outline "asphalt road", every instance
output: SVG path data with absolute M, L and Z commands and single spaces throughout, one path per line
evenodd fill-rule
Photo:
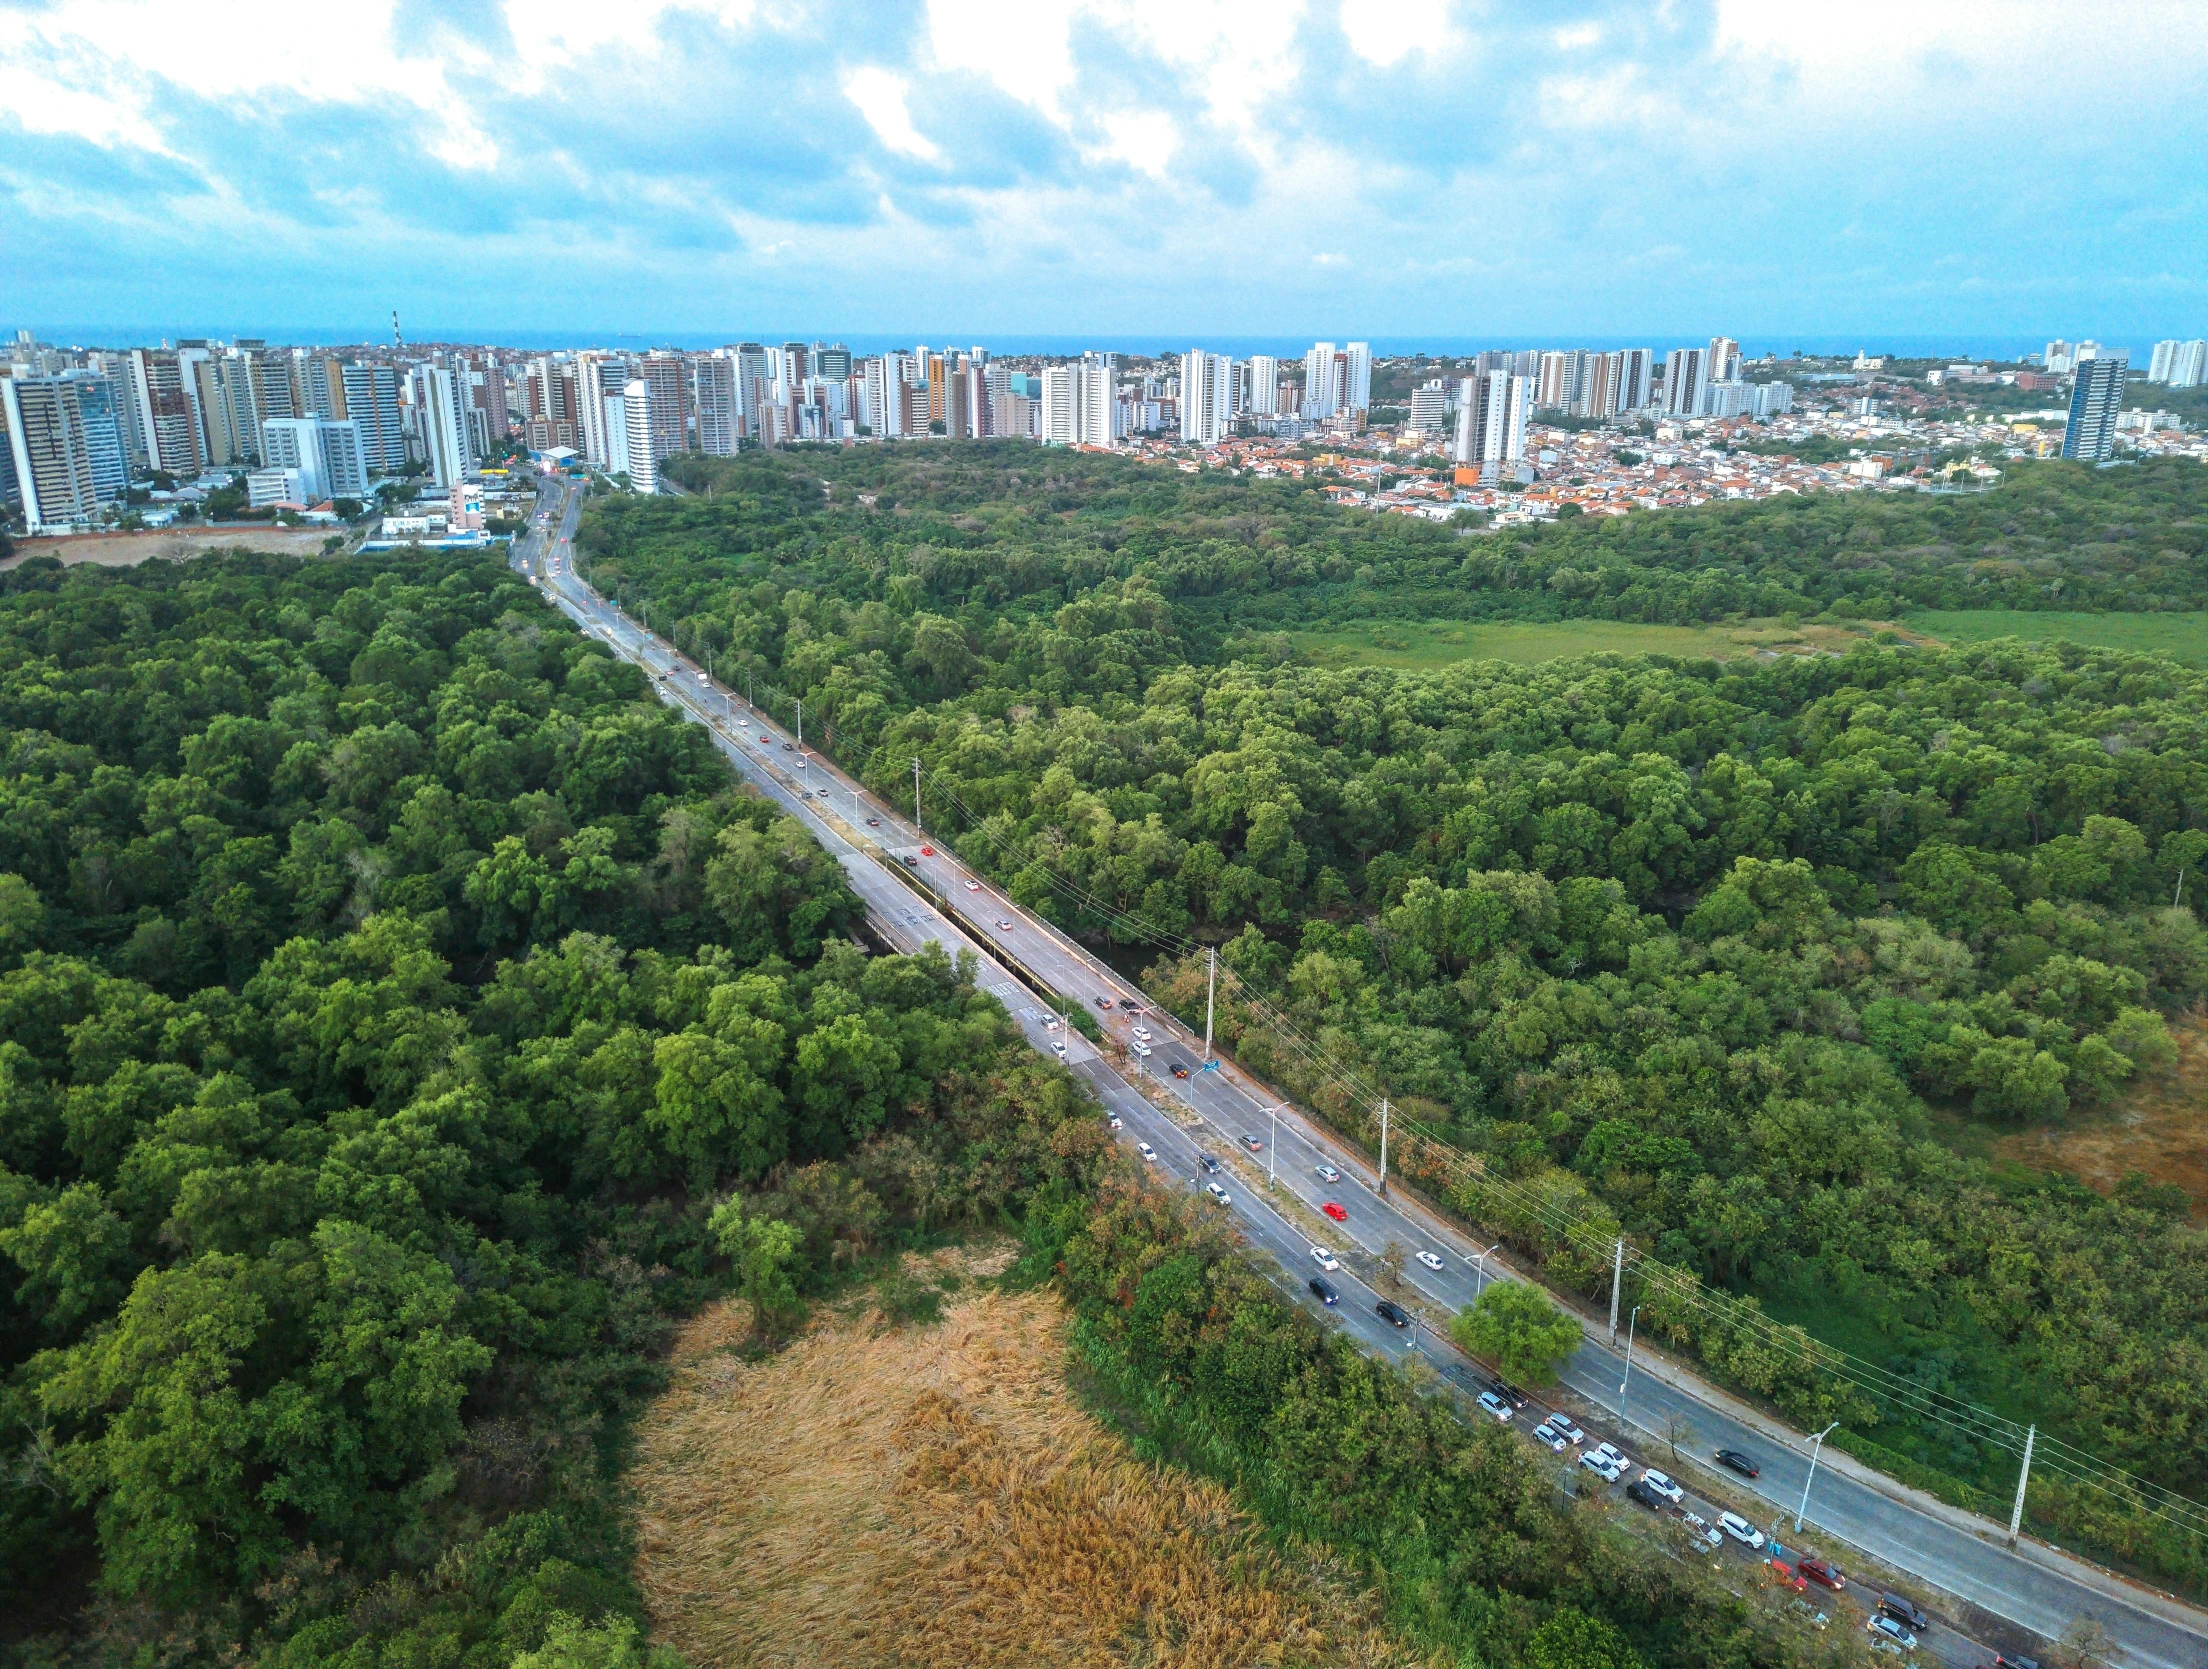
M 549 483 L 513 557 L 581 627 L 648 671 L 664 698 L 706 724 L 744 777 L 804 823 L 843 868 L 879 928 L 908 952 L 930 941 L 978 956 L 981 985 L 1000 998 L 1038 1049 L 1057 1055 L 1089 1082 L 1131 1139 L 1150 1143 L 1162 1173 L 1199 1185 L 1203 1155 L 1218 1159 L 1237 1225 L 1249 1243 L 1277 1257 L 1302 1301 L 1316 1242 L 1339 1253 L 1341 1303 L 1326 1314 L 1372 1352 L 1398 1361 L 1417 1351 L 1450 1383 L 1477 1392 L 1484 1378 L 1432 1325 L 1473 1302 L 1486 1280 L 1516 1278 L 1452 1227 L 1379 1188 L 1372 1167 L 1286 1106 L 1276 1111 L 1229 1062 L 1205 1071 L 1201 1039 L 1148 1008 L 1144 994 L 1002 894 L 861 787 L 611 605 L 574 575 L 572 545 L 581 492 Z M 1607 1437 L 1642 1465 L 1653 1464 L 1706 1491 L 1689 1501 L 1713 1523 L 1720 1507 L 1741 1513 L 1793 1553 L 1821 1552 L 1845 1569 L 1853 1549 L 2049 1641 L 2086 1615 L 2103 1623 L 2122 1663 L 2144 1669 L 2199 1669 L 2208 1662 L 2208 1616 L 2039 1546 L 2010 1549 L 1999 1538 L 1837 1468 L 1829 1452 L 1817 1471 L 1800 1536 L 1792 1528 L 1810 1466 L 1807 1440 L 1754 1417 L 1672 1366 L 1661 1378 L 1591 1336 L 1561 1371 L 1591 1443 Z M 1007 963 L 1097 1018 L 1121 1067 L 1066 1026 Z M 1392 1242 L 1405 1253 L 1396 1296 L 1423 1324 L 1399 1330 L 1375 1314 L 1382 1255 Z M 1925 1655 L 1968 1669 L 1992 1658 L 1991 1650 L 1936 1622 L 1924 1640 Z M 1762 1467 L 1755 1481 L 1709 1471 L 1716 1448 L 1748 1452 Z M 1840 1623 L 1855 1618 L 1846 1601 L 1812 1588 L 1808 1597 Z M 1121 1074 L 1139 1068 L 1173 1110 L 1160 1110 Z M 1154 1034 L 1147 1061 L 1125 1051 L 1138 1022 Z M 940 901 L 939 909 L 891 871 L 900 865 Z M 1592 1472 L 1571 1468 L 1574 1483 L 1604 1488 Z M 1538 1404 L 1515 1417 L 1529 1432 L 1542 1410 Z M 1438 1270 L 1415 1262 L 1418 1251 L 1434 1254 Z

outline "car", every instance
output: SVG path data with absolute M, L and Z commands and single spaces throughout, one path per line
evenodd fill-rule
M 1146 1041 L 1151 1040 L 1153 1035 L 1149 1029 L 1139 1024 L 1131 1026 L 1131 1036 Z
M 1497 1377 L 1491 1377 L 1485 1381 L 1488 1390 L 1504 1399 L 1515 1408 L 1524 1408 L 1529 1404 L 1525 1393 L 1510 1383 Z
M 1798 1593 L 1806 1591 L 1807 1583 L 1797 1572 L 1795 1568 L 1779 1558 L 1773 1558 L 1765 1562 L 1777 1585 L 1790 1588 Z
M 1534 1437 L 1557 1453 L 1563 1453 L 1569 1446 L 1567 1441 L 1551 1422 L 1546 1421 L 1535 1428 Z
M 1055 1018 L 1046 1018 L 1043 1024 L 1046 1032 L 1057 1032 L 1060 1028 L 1060 1022 Z
M 1310 1254 L 1320 1268 L 1329 1272 L 1337 1272 L 1340 1267 L 1339 1261 L 1327 1247 L 1313 1245 L 1310 1249 Z
M 781 743 L 782 751 L 795 751 L 794 743 L 788 742 Z
M 710 680 L 707 674 L 702 671 L 696 674 L 697 682 L 701 685 L 710 685 Z
M 970 879 L 964 883 L 966 891 L 972 893 L 981 891 L 980 882 Z
M 1155 1163 L 1159 1158 L 1157 1152 L 1145 1141 L 1139 1141 L 1136 1145 L 1139 1153 L 1147 1161 Z
M 1801 1575 L 1810 1581 L 1835 1591 L 1844 1591 L 1846 1584 L 1844 1574 L 1823 1558 L 1811 1556 L 1800 1559 L 1797 1567 Z
M 1648 1487 L 1673 1505 L 1682 1504 L 1684 1497 L 1684 1490 L 1664 1472 L 1650 1469 L 1644 1471 L 1642 1480 Z
M 865 820 L 867 827 L 881 827 L 880 819 L 876 817 L 870 817 Z
M 1889 1592 L 1881 1595 L 1876 1610 L 1920 1634 L 1929 1629 L 1931 1620 L 1927 1614 L 1914 1602 L 1901 1595 Z
M 811 790 L 800 790 L 801 799 L 809 800 L 815 797 Z
M 1124 1128 L 1122 1119 L 1117 1115 L 1111 1115 L 1108 1120 L 1108 1129 L 1117 1132 Z
M 1661 1511 L 1664 1504 L 1662 1497 L 1648 1487 L 1643 1481 L 1635 1480 L 1628 1484 L 1625 1492 L 1627 1497 L 1655 1511 Z
M 1697 1513 L 1682 1510 L 1679 1521 L 1687 1526 L 1697 1539 L 1714 1549 L 1722 1546 L 1723 1536 Z
M 1063 1055 L 1066 1053 L 1066 1043 L 1062 1040 L 1053 1040 L 1051 1047 L 1056 1054 Z
M 1309 1290 L 1325 1305 L 1331 1306 L 1338 1303 L 1338 1293 L 1331 1283 L 1318 1276 L 1313 1276 L 1308 1283 Z
M 1009 919 L 1001 918 L 996 923 L 997 929 L 1001 932 L 1011 932 L 1013 924 Z
M 749 728 L 751 722 L 748 718 L 739 716 L 735 722 L 740 727 Z
M 1513 1418 L 1513 1412 L 1508 1403 L 1491 1392 L 1483 1392 L 1478 1399 L 1479 1406 L 1499 1421 L 1507 1423 Z
M 924 844 L 919 849 L 921 857 L 932 857 L 936 855 L 932 846 Z
M 1548 1418 L 1548 1424 L 1570 1444 L 1577 1445 L 1584 1443 L 1586 1434 L 1567 1416 L 1559 1412 L 1552 1412 Z
M 1612 1444 L 1607 1441 L 1597 1444 L 1592 1452 L 1606 1461 L 1620 1467 L 1628 1467 L 1632 1464 L 1629 1458 Z
M 1580 1464 L 1608 1482 L 1615 1483 L 1622 1472 L 1624 1467 L 1593 1451 L 1582 1454 Z
M 1430 1270 L 1439 1272 L 1444 1268 L 1443 1261 L 1439 1256 L 1430 1251 L 1422 1250 L 1416 1254 L 1416 1261 Z
M 806 756 L 800 755 L 795 761 L 796 768 L 803 769 L 808 767 L 809 761 Z
M 1914 1632 L 1892 1617 L 1878 1613 L 1870 1619 L 1867 1628 L 1875 1640 L 1882 1639 L 1889 1641 L 1904 1651 L 1914 1651 L 1919 1643 Z
M 1744 1477 L 1752 1479 L 1760 1477 L 1760 1464 L 1752 1457 L 1740 1451 L 1727 1448 L 1716 1450 L 1714 1457 L 1717 1462 Z
M 1760 1550 L 1765 1544 L 1764 1534 L 1752 1524 L 1738 1515 L 1728 1511 L 1720 1513 L 1718 1525 L 1728 1537 L 1754 1550 Z
M 912 868 L 918 868 L 918 858 L 912 854 L 900 854 L 900 861 L 906 866 Z
M 1330 1219 L 1337 1222 L 1346 1222 L 1347 1211 L 1336 1202 L 1329 1201 L 1323 1203 L 1321 1207 L 1323 1213 Z
M 1410 1316 L 1402 1307 L 1387 1299 L 1380 1299 L 1375 1306 L 1375 1312 L 1397 1328 L 1407 1328 L 1410 1324 Z
M 1316 1167 L 1316 1174 L 1323 1180 L 1331 1184 L 1341 1181 L 1341 1172 L 1330 1164 L 1321 1164 Z
M 1153 1052 L 1151 1046 L 1138 1040 L 1130 1042 L 1129 1049 L 1139 1057 L 1148 1058 Z
M 1215 1182 L 1206 1185 L 1205 1191 L 1221 1205 L 1230 1205 L 1232 1200 L 1224 1188 L 1219 1184 Z
M 1170 1069 L 1173 1076 L 1178 1079 L 1187 1079 L 1190 1075 L 1190 1069 L 1185 1065 L 1177 1062 L 1171 1064 Z
M 1137 1000 L 1129 998 L 1120 998 L 1118 1006 L 1123 1010 L 1139 1014 L 1143 1011 L 1141 1005 Z
M 1210 1154 L 1199 1155 L 1199 1164 L 1206 1173 L 1217 1175 L 1220 1170 L 1219 1161 Z
M 1100 1009 L 1109 1010 L 1113 1005 L 1113 1001 L 1109 996 L 1099 995 L 1094 999 L 1096 1004 Z

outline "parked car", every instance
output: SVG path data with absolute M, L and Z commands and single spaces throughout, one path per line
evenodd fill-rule
M 1760 1464 L 1750 1456 L 1740 1451 L 1729 1449 L 1717 1449 L 1714 1457 L 1718 1463 L 1747 1478 L 1753 1479 L 1760 1476 Z
M 1721 1512 L 1718 1525 L 1728 1537 L 1754 1550 L 1760 1550 L 1765 1544 L 1765 1538 L 1762 1532 L 1739 1515 L 1729 1512 Z
M 1562 1453 L 1570 1446 L 1568 1442 L 1556 1428 L 1552 1422 L 1544 1422 L 1535 1429 L 1534 1435 L 1536 1439 L 1551 1448 L 1553 1452 Z
M 1322 1277 L 1314 1276 L 1308 1282 L 1309 1289 L 1325 1305 L 1331 1306 L 1338 1303 L 1338 1291 Z
M 1313 1245 L 1310 1249 L 1310 1254 L 1321 1269 L 1330 1272 L 1339 1271 L 1340 1265 L 1334 1254 L 1326 1247 Z
M 1398 1328 L 1407 1328 L 1410 1324 L 1410 1316 L 1402 1307 L 1387 1299 L 1380 1299 L 1375 1306 L 1376 1313 Z
M 1629 1467 L 1631 1463 L 1630 1459 L 1609 1442 L 1605 1441 L 1597 1445 L 1592 1452 L 1610 1463 L 1622 1468 Z
M 1147 1141 L 1139 1141 L 1136 1145 L 1138 1152 L 1146 1161 L 1156 1163 L 1160 1157 Z
M 1625 1468 L 1621 1463 L 1594 1451 L 1589 1451 L 1582 1455 L 1580 1463 L 1583 1467 L 1595 1473 L 1607 1482 L 1615 1483 Z
M 1479 1406 L 1499 1421 L 1507 1423 L 1513 1418 L 1513 1411 L 1506 1401 L 1492 1392 L 1483 1392 L 1478 1399 Z
M 1578 1445 L 1585 1442 L 1585 1433 L 1567 1416 L 1559 1412 L 1551 1412 L 1547 1423 L 1571 1444 Z
M 1843 1591 L 1846 1585 L 1844 1574 L 1822 1557 L 1803 1557 L 1798 1564 L 1799 1571 L 1808 1580 L 1835 1591 Z
M 1895 1620 L 1919 1634 L 1931 1627 L 1930 1617 L 1914 1602 L 1904 1596 L 1892 1593 L 1883 1593 L 1876 1608 L 1878 1612 Z
M 1767 1566 L 1778 1585 L 1791 1588 L 1798 1593 L 1806 1591 L 1807 1584 L 1794 1567 L 1781 1559 L 1773 1558 L 1767 1561 Z
M 1423 1250 L 1416 1253 L 1416 1260 L 1422 1265 L 1435 1272 L 1441 1272 L 1444 1266 L 1442 1259 L 1433 1252 Z
M 1689 1510 L 1682 1510 L 1680 1520 L 1704 1543 L 1713 1549 L 1722 1546 L 1722 1534 L 1698 1514 Z
M 1486 1381 L 1487 1389 L 1507 1401 L 1515 1408 L 1522 1409 L 1528 1405 L 1528 1399 L 1524 1392 L 1508 1382 L 1496 1377 L 1491 1377 Z
M 1330 1184 L 1337 1183 L 1341 1180 L 1341 1174 L 1338 1169 L 1329 1164 L 1322 1163 L 1316 1167 L 1316 1174 L 1324 1181 Z
M 1914 1651 L 1918 1644 L 1917 1635 L 1899 1621 L 1882 1613 L 1872 1617 L 1867 1627 L 1875 1640 L 1882 1639 L 1889 1641 L 1906 1651 Z
M 1227 1192 L 1220 1184 L 1213 1182 L 1206 1185 L 1205 1191 L 1221 1205 L 1231 1205 L 1231 1199 Z
M 1660 1511 L 1664 1504 L 1663 1499 L 1640 1479 L 1628 1483 L 1625 1494 L 1631 1499 L 1653 1510 Z
M 1642 1481 L 1665 1500 L 1675 1505 L 1683 1503 L 1684 1490 L 1666 1474 L 1658 1470 L 1650 1469 L 1644 1471 Z
M 1329 1201 L 1323 1203 L 1321 1207 L 1323 1213 L 1330 1219 L 1337 1222 L 1345 1222 L 1347 1213 L 1345 1209 L 1337 1203 Z

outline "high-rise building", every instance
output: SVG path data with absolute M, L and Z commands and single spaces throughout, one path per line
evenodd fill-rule
M 1117 354 L 1092 352 L 1085 353 L 1079 367 L 1078 406 L 1078 443 L 1101 447 L 1115 447 L 1121 439 L 1117 393 Z
M 2191 339 L 2180 344 L 2174 356 L 2168 383 L 2171 388 L 2186 388 L 2197 387 L 2208 381 L 2208 339 Z
M 1182 356 L 1179 410 L 1181 439 L 1186 443 L 1211 446 L 1232 434 L 1233 425 L 1233 390 L 1234 368 L 1231 358 L 1194 349 Z
M 1622 351 L 1619 378 L 1619 392 L 1616 409 L 1620 413 L 1637 412 L 1654 403 L 1656 396 L 1652 349 L 1641 348 Z
M 1551 350 L 1541 353 L 1535 402 L 1542 410 L 1564 410 L 1576 393 L 1578 353 Z
M 1701 348 L 1681 347 L 1672 350 L 1667 358 L 1664 380 L 1663 409 L 1666 415 L 1689 418 L 1701 415 L 1708 380 L 1706 350 Z
M 2157 383 L 2168 383 L 2176 354 L 2182 345 L 2178 339 L 2168 339 L 2157 342 L 2152 351 L 2146 380 Z
M 1275 416 L 1279 411 L 1278 392 L 1280 369 L 1278 359 L 1270 356 L 1253 356 L 1245 363 L 1248 386 L 1245 403 L 1247 411 L 1254 416 Z
M 129 404 L 110 377 L 93 372 L 67 373 L 76 388 L 96 497 L 103 503 L 118 501 L 126 496 L 131 462 L 123 432 L 123 416 Z
M 1708 345 L 1705 376 L 1708 383 L 1737 380 L 1740 352 L 1737 340 L 1723 337 L 1712 337 Z
M 1579 392 L 1570 409 L 1574 414 L 1604 422 L 1618 413 L 1617 399 L 1624 355 L 1617 353 L 1591 352 L 1584 355 Z
M 250 362 L 242 356 L 203 357 L 190 362 L 205 461 L 215 468 L 257 462 L 260 418 L 253 396 Z
M 664 433 L 665 422 L 653 409 L 658 394 L 654 383 L 642 374 L 638 374 L 624 389 L 624 417 L 628 447 L 627 471 L 631 486 L 635 491 L 646 494 L 657 494 L 657 463 L 666 454 L 655 451 L 654 432 Z
M 652 425 L 646 438 L 655 465 L 666 458 L 689 450 L 688 395 L 686 365 L 680 353 L 657 352 L 645 355 L 636 362 L 629 389 L 639 380 L 648 385 L 650 396 L 646 409 Z M 634 457 L 639 438 L 635 430 L 636 406 L 630 408 L 631 453 Z M 785 397 L 795 397 L 794 384 Z
M 452 488 L 478 466 L 459 376 L 446 367 L 430 365 L 415 367 L 412 378 L 415 405 L 431 480 L 440 487 Z
M 631 374 L 626 360 L 591 353 L 580 357 L 576 366 L 576 390 L 581 448 L 588 462 L 615 472 L 626 467 L 626 434 L 617 444 L 609 411 L 618 406 Z
M 690 361 L 690 395 L 695 418 L 697 452 L 712 456 L 733 456 L 738 450 L 742 432 L 740 407 L 737 395 L 735 361 L 723 353 L 697 355 Z
M 1372 359 L 1369 342 L 1349 342 L 1344 351 L 1343 380 L 1343 404 L 1349 409 L 1361 413 L 1369 410 Z
M 1788 412 L 1792 407 L 1794 389 L 1792 385 L 1782 380 L 1756 385 L 1753 415 L 1759 418 L 1766 418 Z
M 815 349 L 813 355 L 812 374 L 826 381 L 844 381 L 852 375 L 853 359 L 851 352 L 845 345 L 838 343 Z
M 1516 464 L 1524 458 L 1524 431 L 1535 389 L 1531 380 L 1499 370 L 1461 380 L 1459 387 L 1455 457 L 1460 464 L 1480 467 L 1483 476 L 1491 479 L 1502 473 L 1502 466 Z
M 102 494 L 80 399 L 83 378 L 36 375 L 0 378 L 0 425 L 10 457 L 15 492 L 22 504 L 26 528 L 33 534 L 90 522 L 103 502 L 111 502 L 116 493 Z M 110 416 L 105 441 L 111 450 L 120 450 Z
M 261 452 L 266 469 L 297 472 L 297 487 L 306 502 L 340 498 L 367 499 L 370 480 L 365 449 L 357 421 L 309 417 L 263 421 Z
M 2072 344 L 2058 339 L 2049 341 L 2046 345 L 2042 357 L 2044 370 L 2050 374 L 2062 374 L 2072 370 L 2074 349 Z
M 2103 356 L 2096 350 L 2094 357 L 2077 359 L 2070 407 L 2061 450 L 2063 458 L 2104 463 L 2112 454 L 2128 373 L 2128 357 L 2120 351 Z M 2080 344 L 2081 355 L 2088 345 Z
M 1331 418 L 1344 407 L 1344 358 L 1331 342 L 1318 342 L 1305 355 L 1305 382 L 1301 416 L 1307 420 L 1323 421 Z
M 140 428 L 146 438 L 149 467 L 182 478 L 196 477 L 205 466 L 192 405 L 185 392 L 185 370 L 175 349 L 131 349 L 134 390 L 139 406 Z
M 1426 381 L 1412 392 L 1407 428 L 1409 432 L 1429 437 L 1438 437 L 1444 434 L 1448 396 L 1447 384 L 1439 378 Z
M 367 470 L 372 477 L 402 474 L 408 464 L 401 419 L 396 368 L 382 363 L 347 362 L 338 367 L 337 387 L 342 391 L 342 418 L 356 424 Z

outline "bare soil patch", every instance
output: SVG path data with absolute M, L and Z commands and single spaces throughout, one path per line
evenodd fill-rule
M 2190 1198 L 2195 1221 L 2208 1221 L 2208 1015 L 2197 1013 L 2172 1021 L 2168 1030 L 2179 1052 L 2176 1068 L 2137 1086 L 2107 1115 L 2075 1119 L 2066 1127 L 2024 1131 L 2002 1137 L 1994 1146 L 1999 1156 L 2033 1168 L 2065 1170 L 2099 1192 L 2112 1192 L 2128 1173 L 2143 1173 L 2150 1181 L 2177 1186 Z
M 238 549 L 301 556 L 318 556 L 335 530 L 321 527 L 296 529 L 271 527 L 161 529 L 138 532 L 113 532 L 18 540 L 15 552 L 0 568 L 12 568 L 34 556 L 53 556 L 66 565 L 85 563 L 109 567 L 135 566 L 152 559 L 183 560 L 217 550 Z
M 631 1483 L 639 1505 L 639 1576 L 658 1638 L 702 1669 L 1016 1666 L 1407 1665 L 1422 1661 L 1376 1624 L 1373 1603 L 1321 1554 L 1291 1564 L 1221 1487 L 1136 1458 L 1129 1446 L 1079 1407 L 1066 1383 L 1065 1312 L 1051 1294 L 984 1291 L 948 1302 L 938 1326 L 891 1330 L 875 1311 L 824 1320 L 776 1357 L 744 1359 L 747 1307 L 733 1302 L 704 1311 L 678 1338 L 673 1385 L 643 1420 Z

